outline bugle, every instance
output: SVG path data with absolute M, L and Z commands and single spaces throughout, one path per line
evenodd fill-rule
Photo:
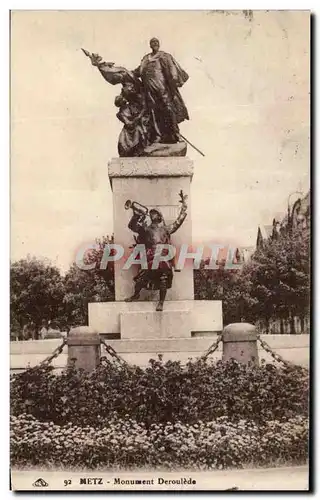
M 134 213 L 141 215 L 148 215 L 149 211 L 148 208 L 141 204 L 135 201 L 131 201 L 130 199 L 125 202 L 124 207 L 127 210 L 131 208 L 132 209 Z

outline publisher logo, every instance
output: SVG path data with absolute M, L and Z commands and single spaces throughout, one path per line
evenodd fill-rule
M 32 485 L 35 487 L 47 487 L 48 485 L 48 484 L 44 479 L 40 478 L 36 480 Z

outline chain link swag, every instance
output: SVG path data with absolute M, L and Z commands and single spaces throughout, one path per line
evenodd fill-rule
M 286 360 L 272 349 L 267 342 L 265 342 L 261 337 L 259 333 L 257 336 L 257 341 L 260 342 L 261 347 L 273 358 L 276 362 L 281 363 L 288 367 L 298 367 L 307 374 L 309 373 L 308 369 L 296 364 Z M 219 345 L 223 338 L 223 334 L 219 334 L 216 340 L 200 358 L 201 360 L 205 360 L 218 349 Z
M 266 341 L 262 340 L 262 339 L 259 333 L 257 336 L 257 340 L 259 341 L 261 346 L 267 353 L 271 355 L 271 356 L 276 362 L 281 363 L 288 367 L 298 367 L 303 371 L 307 373 L 309 373 L 307 369 L 301 366 L 286 360 L 280 355 L 273 350 Z
M 27 371 L 39 369 L 40 367 L 44 367 L 47 366 L 56 358 L 61 354 L 64 348 L 67 344 L 67 340 L 66 338 L 62 341 L 61 345 L 54 349 L 53 353 L 47 357 L 37 365 L 33 367 L 29 367 L 28 366 Z M 11 375 L 10 379 L 13 381 L 20 375 L 20 373 L 16 373 L 16 374 Z
M 219 345 L 222 340 L 223 335 L 221 334 L 219 334 L 216 340 L 200 358 L 200 360 L 205 360 L 218 349 Z
M 104 339 L 100 339 L 100 343 L 105 347 L 105 349 L 109 355 L 119 363 L 122 365 L 128 365 L 128 364 L 122 357 L 118 355 L 114 348 L 105 342 Z

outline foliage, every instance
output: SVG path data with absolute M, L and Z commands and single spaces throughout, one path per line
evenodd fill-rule
M 194 270 L 194 280 L 195 300 L 223 300 L 223 321 L 224 325 L 239 321 L 240 321 L 239 301 L 243 298 L 241 294 L 240 279 L 239 275 L 240 271 L 238 270 L 225 269 L 224 265 L 220 265 L 218 269 L 206 269 L 205 267 L 210 262 L 207 260 L 202 262 L 199 270 Z
M 249 419 L 260 424 L 270 420 L 285 420 L 300 415 L 308 416 L 308 382 L 302 367 L 277 367 L 273 364 L 262 363 L 260 366 L 240 364 L 234 360 L 213 363 L 204 361 L 190 362 L 184 367 L 179 362 L 151 360 L 149 366 L 144 369 L 136 366 L 118 366 L 109 362 L 101 364 L 96 371 L 89 373 L 77 370 L 72 367 L 57 375 L 53 373 L 52 368 L 39 367 L 16 375 L 11 384 L 11 412 L 16 416 L 26 412 L 41 420 L 52 421 L 58 425 L 66 425 L 69 421 L 75 425 L 89 425 L 97 427 L 99 423 L 114 417 L 122 419 L 128 414 L 139 423 L 143 423 L 149 428 L 153 423 L 162 424 L 178 421 L 192 425 L 199 421 L 209 422 L 225 415 L 230 421 Z
M 287 319 L 296 316 L 303 316 L 309 313 L 310 291 L 310 259 L 309 238 L 307 234 L 296 232 L 292 234 L 288 233 L 277 239 L 269 241 L 261 251 L 256 252 L 253 262 L 254 269 L 251 275 L 251 295 L 253 291 L 259 305 L 257 313 L 268 319 L 278 317 Z
M 289 419 L 285 422 L 273 420 L 259 426 L 250 420 L 239 420 L 236 424 L 223 416 L 207 422 L 200 421 L 191 425 L 178 421 L 171 423 L 151 424 L 149 428 L 126 415 L 123 419 L 112 418 L 104 420 L 99 428 L 69 424 L 62 426 L 57 425 L 52 422 L 42 422 L 27 414 L 23 414 L 11 419 L 11 463 L 16 466 L 47 465 L 88 468 L 104 467 L 117 468 L 143 467 L 168 469 L 172 471 L 176 468 L 193 469 L 222 469 L 255 465 L 263 466 L 276 463 L 305 463 L 308 455 L 308 422 L 306 418 L 298 416 Z
M 222 266 L 216 270 L 205 269 L 205 261 L 195 275 L 195 299 L 223 300 L 223 314 L 224 324 L 241 321 L 255 322 L 263 319 L 267 326 L 270 320 L 279 318 L 293 320 L 294 316 L 304 317 L 309 314 L 310 292 L 310 245 L 308 232 L 297 231 L 292 233 L 288 232 L 277 238 L 268 240 L 261 249 L 257 250 L 250 261 L 243 266 L 241 270 L 237 271 L 226 269 Z M 292 325 L 292 334 L 294 330 Z
M 114 241 L 113 237 L 105 236 L 100 239 L 98 237 L 95 242 L 97 247 L 86 254 L 84 258 L 84 263 L 93 265 L 93 269 L 81 269 L 77 263 L 73 263 L 65 276 L 64 281 L 65 292 L 63 301 L 64 303 L 64 321 L 69 327 L 88 324 L 88 306 L 89 302 L 102 302 L 114 300 L 114 273 L 113 262 L 109 262 L 107 266 L 101 266 L 102 258 L 106 247 Z
M 47 321 L 61 316 L 64 293 L 64 287 L 63 280 L 58 269 L 54 266 L 44 260 L 29 257 L 26 259 L 22 259 L 11 264 L 10 277 L 10 293 L 11 299 L 10 316 L 12 328 L 21 331 L 24 325 L 33 322 L 35 328 L 39 328 L 43 319 Z
M 73 264 L 67 273 L 64 280 L 65 290 L 64 300 L 65 314 L 65 319 L 68 325 L 73 326 L 88 324 L 88 302 L 102 302 L 114 300 L 114 283 L 113 276 L 109 276 L 108 280 L 105 278 L 107 273 L 103 274 L 97 270 L 83 270 L 78 267 L 77 264 Z
M 81 270 L 75 262 L 63 278 L 60 273 L 59 269 L 53 266 L 49 262 L 32 257 L 12 263 L 10 276 L 11 280 L 11 330 L 14 337 L 19 335 L 24 326 L 32 323 L 34 329 L 38 331 L 43 321 L 52 321 L 63 329 L 69 327 L 88 323 L 88 302 L 114 300 L 114 274 L 113 263 L 108 263 L 105 269 L 100 269 L 100 264 L 106 244 L 113 243 L 113 237 L 107 237 L 96 240 L 97 248 L 89 252 L 86 256 L 86 264 L 96 264 L 94 269 L 88 270 Z

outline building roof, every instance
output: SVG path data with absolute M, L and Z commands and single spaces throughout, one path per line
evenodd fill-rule
M 273 235 L 274 227 L 275 223 L 275 231 L 279 232 L 278 222 L 280 226 L 280 232 L 282 227 L 285 229 L 288 224 L 288 213 L 284 215 L 278 212 L 275 215 L 273 219 L 273 224 L 269 225 L 262 225 L 258 226 L 257 247 L 263 244 L 263 241 L 267 240 Z M 296 202 L 300 201 L 297 206 L 299 206 L 299 212 L 306 217 L 310 217 L 310 189 L 307 194 L 302 198 Z

